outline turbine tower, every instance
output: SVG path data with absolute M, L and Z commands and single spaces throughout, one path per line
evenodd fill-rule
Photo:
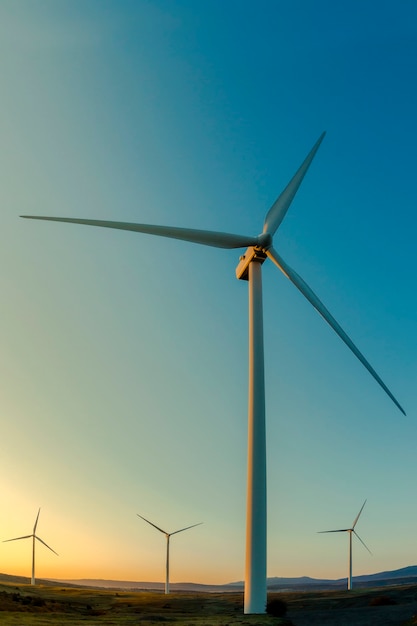
M 59 556 L 53 549 L 44 542 L 41 538 L 36 535 L 36 530 L 38 522 L 40 511 L 40 507 L 38 512 L 33 529 L 33 533 L 29 535 L 19 537 L 7 540 L 4 540 L 4 542 L 16 541 L 21 539 L 32 538 L 32 568 L 31 585 L 35 585 L 35 540 L 39 541 L 55 554 Z
M 166 569 L 165 590 L 165 594 L 169 594 L 169 568 L 170 562 L 169 558 L 170 554 L 170 537 L 181 532 L 185 531 L 194 527 L 202 524 L 203 523 L 198 523 L 178 530 L 171 533 L 169 533 L 156 525 L 142 516 L 138 514 L 138 516 L 159 531 L 165 535 L 167 543 L 166 546 Z
M 262 288 L 261 268 L 266 258 L 270 259 L 322 316 L 361 362 L 404 415 L 403 409 L 380 377 L 320 300 L 300 276 L 290 267 L 273 247 L 273 237 L 282 222 L 295 195 L 324 137 L 323 132 L 293 177 L 266 215 L 262 233 L 256 236 L 249 236 L 220 232 L 155 225 L 73 218 L 22 215 L 26 218 L 64 222 L 126 230 L 176 239 L 214 247 L 230 249 L 247 248 L 236 269 L 236 278 L 248 281 L 249 301 L 249 378 L 248 409 L 248 455 L 245 596 L 244 613 L 265 613 L 267 596 L 266 577 L 266 465 L 265 408 Z
M 347 532 L 349 535 L 349 546 L 348 569 L 348 590 L 352 590 L 352 536 L 354 533 L 359 540 L 372 556 L 372 553 L 361 538 L 359 536 L 355 530 L 355 527 L 364 507 L 367 501 L 365 500 L 360 510 L 353 523 L 351 528 L 325 531 L 319 531 L 319 533 Z

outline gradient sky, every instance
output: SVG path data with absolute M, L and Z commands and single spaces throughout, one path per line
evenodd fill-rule
M 239 253 L 125 232 L 19 219 L 21 213 L 168 224 L 257 235 L 262 229 L 264 215 L 324 129 L 328 133 L 275 239 L 275 247 L 305 279 L 360 348 L 408 413 L 405 418 L 330 328 L 272 264 L 264 264 L 264 292 L 268 475 L 268 575 L 340 578 L 347 574 L 347 536 L 316 534 L 320 530 L 349 527 L 366 497 L 368 501 L 356 529 L 374 555 L 355 542 L 354 575 L 416 565 L 417 383 L 416 277 L 417 7 L 415 0 L 334 2 L 298 0 L 3 0 L 0 5 L 1 321 L 1 383 L 0 524 L 2 540 L 30 533 L 39 507 L 38 535 L 59 553 L 59 559 L 39 544 L 37 576 L 64 578 L 91 577 L 162 581 L 164 576 L 164 538 L 135 515 L 139 513 L 169 531 L 200 522 L 205 524 L 173 538 L 171 580 L 219 584 L 244 578 L 247 410 L 247 284 L 234 278 Z M 30 575 L 30 541 L 0 544 L 0 572 Z

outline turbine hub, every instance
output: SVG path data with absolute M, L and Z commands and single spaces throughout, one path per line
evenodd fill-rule
M 258 244 L 257 248 L 258 247 L 263 250 L 267 250 L 272 246 L 273 240 L 271 233 L 266 232 L 261 234 L 257 236 Z

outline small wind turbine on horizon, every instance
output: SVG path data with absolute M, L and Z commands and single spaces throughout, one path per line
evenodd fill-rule
M 228 249 L 247 248 L 236 269 L 236 278 L 248 281 L 249 303 L 249 347 L 248 446 L 246 540 L 245 596 L 244 613 L 265 613 L 267 596 L 267 558 L 266 451 L 264 353 L 262 292 L 262 265 L 268 257 L 320 314 L 369 372 L 404 415 L 404 410 L 376 372 L 317 296 L 300 276 L 290 267 L 273 247 L 273 238 L 285 217 L 291 203 L 324 137 L 323 132 L 293 177 L 266 214 L 262 234 L 251 236 L 212 231 L 156 225 L 86 219 L 24 215 L 23 218 L 72 223 L 125 230 L 171 238 L 214 247 Z
M 335 530 L 323 531 L 317 531 L 320 533 L 332 533 L 345 532 L 349 533 L 349 557 L 348 564 L 349 562 L 348 573 L 348 584 L 347 586 L 348 590 L 352 590 L 352 536 L 354 533 L 359 540 L 372 556 L 372 553 L 354 529 L 365 505 L 367 500 L 365 500 L 360 510 L 353 523 L 351 528 L 339 529 Z
M 38 512 L 33 529 L 33 533 L 29 535 L 19 537 L 6 540 L 2 542 L 8 542 L 15 541 L 28 538 L 32 538 L 32 566 L 31 585 L 35 585 L 35 540 L 38 540 L 40 542 L 56 555 L 59 556 L 58 554 L 39 537 L 36 534 L 36 530 L 38 522 L 40 511 L 40 507 Z
M 162 529 L 152 522 L 138 514 L 136 515 L 146 522 L 165 535 L 167 543 L 166 544 L 166 569 L 165 590 L 165 594 L 169 594 L 169 578 L 170 556 L 170 537 L 174 535 L 192 528 L 202 524 L 203 523 L 198 523 L 175 531 L 170 533 Z

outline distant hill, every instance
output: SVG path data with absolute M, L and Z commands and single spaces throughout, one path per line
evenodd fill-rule
M 392 571 L 388 571 L 370 575 L 364 576 L 360 576 L 356 577 L 356 580 L 361 581 L 362 579 L 369 580 L 377 579 L 379 580 L 409 577 L 417 577 L 417 566 L 410 566 Z
M 92 579 L 61 579 L 57 580 L 45 579 L 38 579 L 38 583 L 48 585 L 61 584 L 71 586 L 83 586 L 104 589 L 135 590 L 145 590 L 164 591 L 164 582 L 147 582 Z M 296 578 L 276 577 L 268 578 L 267 584 L 270 591 L 277 591 L 292 590 L 297 591 L 326 590 L 346 588 L 346 578 L 338 579 L 317 579 L 304 576 Z M 417 583 L 417 565 L 395 570 L 353 577 L 353 585 L 359 587 L 378 587 L 413 583 Z M 240 581 L 221 585 L 209 585 L 194 583 L 170 583 L 170 590 L 179 591 L 216 593 L 243 591 L 244 581 Z M 14 584 L 30 584 L 30 578 L 9 575 L 0 573 L 0 582 L 6 582 Z
M 165 588 L 165 583 L 160 582 L 130 581 L 107 580 L 97 579 L 75 579 L 65 580 L 61 579 L 55 581 L 55 583 L 64 584 L 68 584 L 98 588 L 103 589 L 103 588 L 110 589 L 142 591 L 157 591 L 164 592 Z M 227 584 L 223 585 L 211 585 L 187 582 L 179 583 L 174 583 L 170 582 L 170 591 L 204 592 L 209 593 L 231 592 L 236 591 Z M 50 583 L 53 580 L 49 579 Z
M 409 566 L 398 570 L 388 571 L 367 575 L 353 576 L 353 585 L 361 587 L 376 587 L 412 583 L 417 583 L 417 566 Z M 268 578 L 268 589 L 273 590 L 313 590 L 323 590 L 345 588 L 347 583 L 347 578 L 333 580 L 329 579 L 316 579 L 307 577 L 293 578 L 284 578 L 276 577 L 274 578 Z
M 0 583 L 6 583 L 18 585 L 27 585 L 31 583 L 31 578 L 27 577 L 11 575 L 0 573 Z M 48 585 L 51 586 L 56 585 L 56 582 L 51 580 L 36 578 L 37 583 L 44 585 Z
M 317 579 L 304 576 L 299 578 L 272 577 L 267 579 L 268 589 L 272 591 L 295 590 L 324 590 L 346 588 L 346 578 L 338 579 Z M 353 577 L 353 584 L 362 587 L 373 587 L 413 583 L 417 583 L 417 566 L 410 566 L 396 570 Z M 158 582 L 142 582 L 83 579 L 77 580 L 57 581 L 63 583 L 68 583 L 86 586 L 92 586 L 102 588 L 135 589 L 164 591 L 164 583 Z M 208 585 L 192 583 L 170 583 L 171 591 L 224 592 L 243 591 L 244 584 L 242 580 L 221 585 Z

